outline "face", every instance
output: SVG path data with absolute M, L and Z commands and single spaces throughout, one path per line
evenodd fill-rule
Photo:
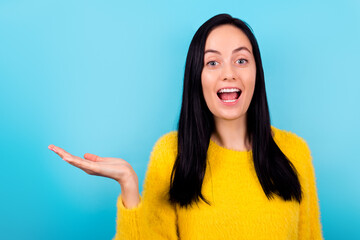
M 236 120 L 245 117 L 253 95 L 255 85 L 256 73 L 256 66 L 251 44 L 246 35 L 237 27 L 228 24 L 216 27 L 209 34 L 205 44 L 204 65 L 201 76 L 201 80 L 204 98 L 209 109 L 212 113 L 215 119 Z

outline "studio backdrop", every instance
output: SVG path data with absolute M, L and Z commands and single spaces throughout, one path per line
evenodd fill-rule
M 192 36 L 203 22 L 218 13 L 228 13 L 247 22 L 252 28 L 259 44 L 263 62 L 272 126 L 293 132 L 306 140 L 311 150 L 315 169 L 323 230 L 325 239 L 359 239 L 358 227 L 360 216 L 359 168 L 360 164 L 358 152 L 360 129 L 359 99 L 360 83 L 358 70 L 360 51 L 360 1 L 239 1 L 114 1 L 1 0 L 0 5 L 0 130 L 0 239 L 53 239 L 110 239 L 115 235 L 116 217 L 116 201 L 121 189 L 119 184 L 113 180 L 89 175 L 65 162 L 46 147 L 52 143 L 81 158 L 87 152 L 106 157 L 122 158 L 130 163 L 138 175 L 141 192 L 150 153 L 157 139 L 164 134 L 177 128 L 182 94 L 182 87 L 186 56 Z

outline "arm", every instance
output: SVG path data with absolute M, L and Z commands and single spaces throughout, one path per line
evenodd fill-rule
M 310 151 L 306 143 L 304 141 L 305 147 L 304 151 L 306 154 L 305 165 L 306 172 L 304 173 L 305 179 L 302 186 L 303 192 L 303 198 L 300 204 L 300 208 L 299 231 L 299 240 L 323 240 L 322 231 L 322 226 L 320 220 L 320 214 L 319 201 L 317 193 L 316 181 L 315 172 Z
M 172 148 L 174 140 L 172 134 L 167 134 L 157 141 L 151 154 L 144 182 L 142 196 L 140 196 L 140 202 L 136 207 L 126 208 L 122 199 L 122 193 L 119 197 L 117 203 L 118 210 L 117 215 L 117 222 L 116 233 L 114 240 L 120 240 L 165 239 L 173 240 L 178 239 L 177 235 L 176 214 L 175 207 L 167 202 L 171 171 L 173 161 L 176 156 Z

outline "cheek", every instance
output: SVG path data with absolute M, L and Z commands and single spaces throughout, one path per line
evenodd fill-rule
M 253 92 L 255 87 L 255 81 L 256 77 L 254 76 L 253 76 L 248 80 L 246 88 L 249 90 L 251 91 L 249 92 Z
M 211 95 L 212 91 L 213 91 L 215 82 L 214 81 L 214 77 L 213 75 L 208 73 L 208 72 L 203 71 L 201 75 L 201 81 L 203 90 L 203 94 L 206 101 Z
M 248 102 L 250 102 L 253 96 L 254 91 L 255 87 L 256 77 L 256 72 L 254 71 L 255 72 L 250 72 L 248 77 L 246 78 L 245 87 L 247 93 L 246 95 Z

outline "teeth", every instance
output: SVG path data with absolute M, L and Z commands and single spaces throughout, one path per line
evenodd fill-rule
M 233 100 L 222 100 L 220 101 L 227 102 L 235 102 L 237 99 Z
M 236 88 L 228 88 L 224 89 L 220 89 L 218 92 L 218 93 L 233 92 L 240 92 L 240 90 Z

